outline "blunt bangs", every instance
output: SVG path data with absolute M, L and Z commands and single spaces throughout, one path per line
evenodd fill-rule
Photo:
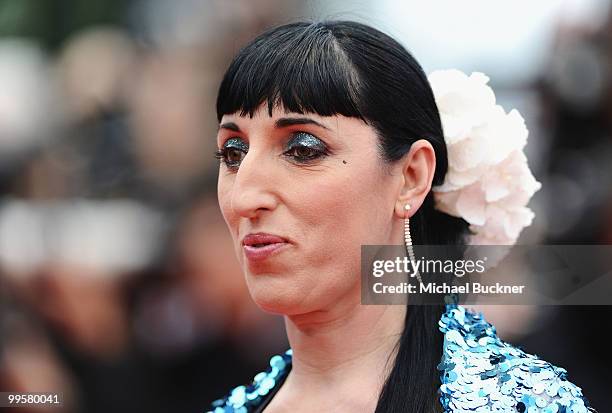
M 285 112 L 314 113 L 323 116 L 341 115 L 359 118 L 367 123 L 362 109 L 361 90 L 358 72 L 340 46 L 339 41 L 324 23 L 299 22 L 272 29 L 262 34 L 239 52 L 230 65 L 220 85 L 216 106 L 218 121 L 225 115 L 240 112 L 241 117 L 247 114 L 252 118 L 255 111 L 266 101 L 270 117 L 275 106 L 283 108 Z

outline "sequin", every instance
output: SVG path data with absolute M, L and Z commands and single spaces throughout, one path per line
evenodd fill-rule
M 567 380 L 567 371 L 505 342 L 498 337 L 495 327 L 487 322 L 482 314 L 473 312 L 451 301 L 447 301 L 445 312 L 437 324 L 444 335 L 443 356 L 437 367 L 441 381 L 438 391 L 440 403 L 446 413 L 478 413 L 482 412 L 519 413 L 588 413 L 594 411 L 583 396 L 581 388 Z M 257 374 L 247 386 L 237 386 L 226 397 L 214 401 L 206 413 L 252 413 L 273 389 L 282 381 L 291 369 L 292 350 L 288 349 L 285 353 L 271 357 L 268 369 Z
M 567 371 L 505 342 L 498 337 L 495 328 L 485 320 L 482 313 L 476 313 L 454 303 L 447 303 L 445 313 L 439 321 L 440 330 L 444 333 L 444 353 L 439 367 L 442 384 L 439 388 L 439 398 L 445 413 L 472 412 L 567 413 L 577 411 L 586 413 L 594 411 L 583 396 L 580 388 L 567 380 Z

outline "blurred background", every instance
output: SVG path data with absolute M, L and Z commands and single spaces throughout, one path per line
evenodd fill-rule
M 0 391 L 54 391 L 64 395 L 63 412 L 199 412 L 236 385 L 250 381 L 255 373 L 264 369 L 270 356 L 288 348 L 282 318 L 263 313 L 251 302 L 216 200 L 217 161 L 213 157 L 217 124 L 214 103 L 223 72 L 241 46 L 268 27 L 304 18 L 341 18 L 367 22 L 401 40 L 428 72 L 450 68 L 487 73 L 505 111 L 515 107 L 525 116 L 530 133 L 527 150 L 531 169 L 543 186 L 530 203 L 536 214 L 535 223 L 521 234 L 521 243 L 612 244 L 612 9 L 609 1 L 597 0 L 433 1 L 165 0 L 0 0 Z M 606 334 L 612 319 L 612 306 L 524 307 L 485 309 L 502 337 L 566 369 L 594 406 L 605 412 L 611 384 Z

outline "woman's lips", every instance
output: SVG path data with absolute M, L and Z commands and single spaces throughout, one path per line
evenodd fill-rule
M 275 252 L 284 247 L 288 245 L 287 243 L 274 243 L 272 244 L 267 244 L 264 246 L 258 247 L 245 245 L 244 249 L 246 257 L 251 261 L 261 261 L 266 259 L 270 256 Z
M 246 257 L 251 261 L 261 261 L 266 259 L 290 243 L 285 239 L 275 235 L 264 233 L 258 233 L 256 234 L 250 234 L 245 237 L 242 242 L 244 252 Z

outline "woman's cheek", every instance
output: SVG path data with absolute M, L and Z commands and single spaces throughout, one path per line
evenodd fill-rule
M 229 227 L 231 221 L 230 212 L 229 205 L 230 207 L 230 191 L 229 184 L 224 178 L 220 177 L 218 183 L 218 187 L 217 193 L 219 205 L 220 209 L 225 220 Z
M 220 180 L 218 186 L 218 197 L 219 207 L 229 232 L 231 234 L 235 249 L 235 251 L 238 261 L 241 262 L 241 251 L 237 251 L 238 242 L 237 238 L 238 236 L 237 219 L 231 211 L 231 199 L 230 195 L 231 193 L 228 187 L 228 183 Z

